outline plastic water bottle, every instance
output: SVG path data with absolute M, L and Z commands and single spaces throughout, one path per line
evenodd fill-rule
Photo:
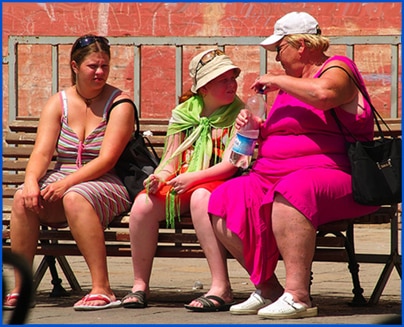
M 258 121 L 264 118 L 266 111 L 266 102 L 262 93 L 258 93 L 248 98 L 245 109 L 248 109 L 252 114 L 248 121 L 249 122 L 237 132 L 231 154 L 230 155 L 230 162 L 236 166 L 245 169 L 249 166 L 259 134 L 259 126 Z

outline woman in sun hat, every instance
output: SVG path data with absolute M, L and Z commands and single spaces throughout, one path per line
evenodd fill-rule
M 173 110 L 168 128 L 163 156 L 160 164 L 152 175 L 144 181 L 145 189 L 135 200 L 130 215 L 130 229 L 134 282 L 131 292 L 122 299 L 124 308 L 145 308 L 150 294 L 149 283 L 158 236 L 159 222 L 167 218 L 167 226 L 175 227 L 175 218 L 182 214 L 190 212 L 195 230 L 208 262 L 212 277 L 211 289 L 204 296 L 191 302 L 186 308 L 195 311 L 211 311 L 228 310 L 233 301 L 233 297 L 229 280 L 226 262 L 226 251 L 215 237 L 207 211 L 208 200 L 212 191 L 227 179 L 231 178 L 238 170 L 229 162 L 230 146 L 234 130 L 234 122 L 243 104 L 236 94 L 238 84 L 236 80 L 240 73 L 240 69 L 232 63 L 231 59 L 219 49 L 210 49 L 200 53 L 190 61 L 189 71 L 193 84 L 189 92 L 183 95 L 179 105 Z
M 317 307 L 312 303 L 309 292 L 311 265 L 314 256 L 317 226 L 330 222 L 365 215 L 375 211 L 378 207 L 360 205 L 353 200 L 350 167 L 345 145 L 345 139 L 332 115 L 331 108 L 335 111 L 344 126 L 354 134 L 359 141 L 373 140 L 373 120 L 371 108 L 347 74 L 355 78 L 362 91 L 367 92 L 363 80 L 354 62 L 345 56 L 328 57 L 324 52 L 328 49 L 329 41 L 322 36 L 317 20 L 306 12 L 291 12 L 276 22 L 273 34 L 260 44 L 267 50 L 277 52 L 276 59 L 283 67 L 285 74 L 266 74 L 257 79 L 252 85 L 252 89 L 278 93 L 266 120 L 260 128 L 258 156 L 249 173 L 225 182 L 212 192 L 208 208 L 218 238 L 247 271 L 256 289 L 247 300 L 231 307 L 230 312 L 234 314 L 258 314 L 259 318 L 280 319 L 309 317 L 318 315 Z M 286 275 L 284 288 L 278 281 L 275 272 L 280 255 L 284 263 Z M 236 121 L 236 128 L 242 127 L 249 119 L 243 109 Z

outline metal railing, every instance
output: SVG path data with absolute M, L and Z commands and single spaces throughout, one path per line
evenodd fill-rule
M 144 46 L 175 46 L 175 80 L 176 98 L 180 97 L 182 90 L 183 78 L 181 66 L 183 68 L 183 46 L 216 46 L 223 49 L 227 46 L 257 46 L 263 39 L 263 37 L 142 37 L 126 36 L 124 37 L 108 37 L 111 45 L 129 46 L 133 48 L 133 58 L 134 69 L 133 78 L 135 90 L 134 91 L 134 101 L 139 109 L 141 94 L 140 90 L 141 80 L 141 69 L 142 65 L 141 48 Z M 9 108 L 9 122 L 17 118 L 18 110 L 18 45 L 51 45 L 52 85 L 52 93 L 58 92 L 59 54 L 59 47 L 62 45 L 71 45 L 76 39 L 76 37 L 62 36 L 55 37 L 47 36 L 9 36 L 8 41 L 8 56 L 3 57 L 3 64 L 8 64 L 9 70 L 9 88 L 8 92 Z M 329 37 L 330 41 L 332 45 L 342 45 L 346 46 L 346 55 L 354 60 L 355 47 L 362 45 L 390 45 L 391 51 L 391 74 L 390 78 L 391 84 L 390 96 L 391 104 L 391 117 L 394 118 L 398 117 L 399 66 L 399 57 L 400 53 L 401 37 L 396 35 L 392 36 L 339 36 Z M 259 56 L 260 63 L 259 70 L 260 74 L 264 74 L 267 70 L 267 53 L 264 49 L 260 47 Z

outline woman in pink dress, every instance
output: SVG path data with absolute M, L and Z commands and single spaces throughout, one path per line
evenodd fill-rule
M 285 71 L 285 75 L 263 75 L 251 86 L 257 91 L 263 89 L 267 92 L 279 91 L 265 122 L 261 125 L 258 156 L 249 174 L 228 181 L 216 189 L 211 195 L 209 209 L 216 234 L 224 245 L 248 272 L 256 288 L 247 301 L 230 307 L 230 312 L 234 314 L 257 314 L 263 318 L 278 319 L 317 316 L 317 308 L 312 305 L 309 293 L 311 265 L 315 249 L 316 230 L 319 225 L 338 220 L 355 217 L 373 212 L 378 208 L 355 203 L 352 194 L 350 165 L 345 146 L 345 139 L 331 114 L 332 107 L 341 121 L 359 140 L 371 140 L 373 136 L 373 121 L 371 109 L 347 74 L 351 75 L 366 93 L 362 78 L 353 61 L 343 56 L 327 57 L 324 52 L 328 49 L 329 41 L 321 35 L 317 22 L 310 14 L 293 12 L 276 21 L 274 34 L 261 43 L 266 50 L 277 51 L 276 60 L 280 62 Z M 274 272 L 280 255 L 283 259 L 286 271 L 286 282 L 284 287 L 280 285 Z M 242 110 L 236 121 L 236 129 L 245 125 L 249 118 L 247 111 Z

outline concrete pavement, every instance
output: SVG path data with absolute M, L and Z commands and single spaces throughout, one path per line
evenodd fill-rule
M 352 299 L 352 281 L 346 263 L 313 262 L 313 275 L 312 296 L 319 309 L 319 317 L 291 320 L 283 320 L 273 321 L 260 319 L 256 316 L 235 316 L 228 312 L 208 313 L 197 313 L 186 311 L 182 305 L 201 295 L 209 289 L 210 277 L 206 259 L 184 259 L 156 258 L 151 281 L 151 296 L 148 309 L 129 309 L 119 308 L 89 312 L 77 312 L 72 309 L 72 305 L 91 288 L 88 270 L 82 257 L 67 257 L 83 289 L 82 294 L 72 294 L 68 297 L 60 298 L 50 298 L 49 294 L 52 288 L 50 281 L 50 273 L 46 274 L 39 287 L 36 298 L 36 307 L 30 311 L 26 323 L 31 324 L 196 324 L 364 324 L 386 324 L 401 317 L 401 280 L 396 270 L 394 269 L 377 306 L 369 307 L 353 307 L 348 304 Z M 355 234 L 356 250 L 362 253 L 368 251 L 380 253 L 389 253 L 389 232 L 388 225 L 372 226 L 365 225 L 356 229 Z M 111 284 L 117 297 L 121 298 L 130 290 L 133 278 L 130 258 L 108 258 Z M 229 260 L 229 271 L 236 302 L 247 298 L 253 289 L 252 285 L 246 273 L 235 260 Z M 360 279 L 365 298 L 369 298 L 383 268 L 382 264 L 370 264 L 360 263 Z M 12 284 L 12 268 L 5 266 L 2 272 L 8 286 Z M 277 274 L 282 284 L 285 276 L 282 261 L 279 261 Z M 3 314 L 3 323 L 8 323 L 11 312 L 6 311 Z M 60 276 L 66 289 L 70 290 L 66 279 L 60 270 Z M 192 289 L 197 281 L 203 284 L 203 289 Z

